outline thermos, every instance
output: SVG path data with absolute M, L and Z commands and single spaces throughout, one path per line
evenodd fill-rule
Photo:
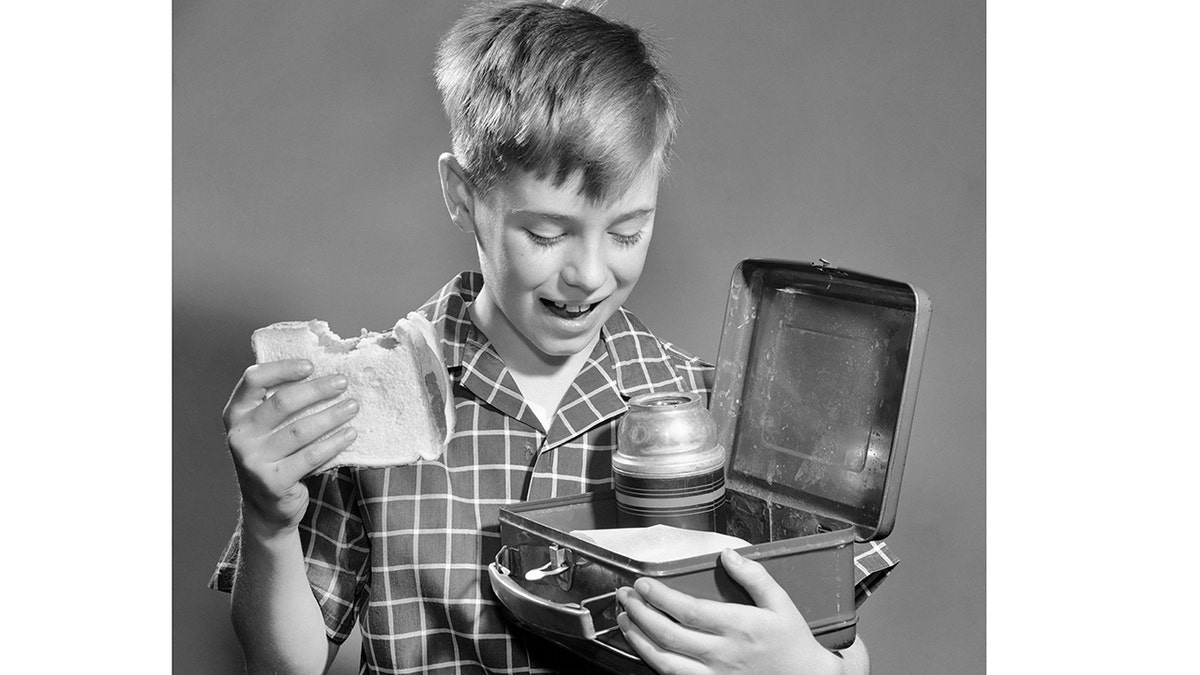
M 689 392 L 664 392 L 638 395 L 629 402 L 629 410 L 619 426 L 617 451 L 612 458 L 613 481 L 618 511 L 618 527 L 636 527 L 663 524 L 694 530 L 723 531 L 723 505 L 725 493 L 725 449 L 715 442 L 716 432 L 715 422 L 697 394 Z

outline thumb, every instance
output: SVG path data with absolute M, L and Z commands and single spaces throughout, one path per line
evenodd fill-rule
M 722 565 L 730 576 L 745 589 L 757 606 L 780 613 L 799 613 L 788 594 L 770 575 L 761 563 L 745 558 L 733 550 L 726 548 L 721 555 Z

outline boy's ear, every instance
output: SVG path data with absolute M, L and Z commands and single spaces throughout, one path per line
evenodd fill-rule
M 462 232 L 474 232 L 475 228 L 474 218 L 475 196 L 474 187 L 452 153 L 444 153 L 439 156 L 438 165 L 441 184 L 444 198 L 450 217 Z

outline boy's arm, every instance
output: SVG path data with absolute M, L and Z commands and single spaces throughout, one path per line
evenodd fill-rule
M 298 528 L 308 506 L 308 490 L 302 480 L 348 446 L 355 436 L 351 428 L 330 434 L 357 414 L 355 401 L 346 401 L 279 427 L 283 422 L 297 412 L 333 399 L 347 388 L 346 377 L 334 376 L 304 380 L 313 371 L 310 363 L 301 359 L 258 364 L 249 368 L 233 392 L 223 416 L 241 495 L 241 549 L 232 591 L 232 618 L 250 673 L 324 673 L 338 649 L 327 639 L 322 612 L 309 585 Z
M 628 642 L 649 665 L 660 673 L 751 673 L 755 675 L 778 673 L 817 675 L 866 674 L 869 669 L 865 646 L 858 640 L 838 656 L 822 647 L 813 636 L 805 620 L 786 593 L 757 562 L 743 558 L 730 548 L 722 553 L 722 564 L 732 578 L 744 588 L 757 605 L 753 606 L 698 599 L 673 589 L 652 578 L 640 578 L 633 587 L 619 589 L 617 598 L 624 610 L 618 617 L 618 623 Z
M 272 535 L 260 532 L 263 528 L 243 521 L 239 562 L 232 592 L 232 621 L 243 650 L 248 674 L 265 673 L 325 673 L 336 655 L 338 646 L 327 638 L 323 616 L 309 585 L 298 532 L 294 529 Z
M 869 675 L 870 669 L 869 656 L 865 644 L 857 634 L 854 643 L 845 649 L 839 652 L 843 659 L 843 667 L 845 675 Z

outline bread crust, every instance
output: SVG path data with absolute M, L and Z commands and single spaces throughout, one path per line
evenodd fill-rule
M 449 375 L 442 358 L 440 341 L 432 324 L 421 314 L 414 312 L 397 322 L 393 332 L 404 332 L 408 334 L 413 344 L 417 370 L 422 376 L 422 380 L 430 404 L 428 408 L 432 424 L 447 443 L 454 424 L 454 406 Z

